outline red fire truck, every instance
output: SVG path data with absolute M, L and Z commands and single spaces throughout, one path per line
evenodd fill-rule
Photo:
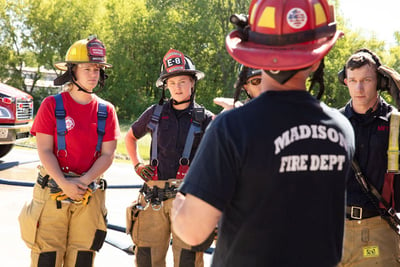
M 18 89 L 0 82 L 0 158 L 6 155 L 11 150 L 15 143 L 19 140 L 28 138 L 30 134 L 30 124 L 33 119 L 33 100 L 32 96 Z

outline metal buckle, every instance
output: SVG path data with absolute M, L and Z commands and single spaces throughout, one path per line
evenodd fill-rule
M 389 211 L 387 211 L 390 216 L 394 217 L 396 215 L 396 211 L 392 208 L 394 207 L 392 207 L 387 210 Z
M 146 202 L 146 204 L 147 205 L 143 206 L 139 204 L 136 205 L 136 208 L 140 210 L 145 210 L 149 207 L 150 203 L 151 202 Z
M 351 212 L 350 217 L 353 219 L 361 220 L 362 218 L 362 213 L 363 211 L 361 207 L 351 206 Z M 356 216 L 354 213 L 356 210 Z
M 162 201 L 158 204 L 156 204 L 156 203 L 151 205 L 152 209 L 155 211 L 159 211 L 163 206 L 163 202 Z

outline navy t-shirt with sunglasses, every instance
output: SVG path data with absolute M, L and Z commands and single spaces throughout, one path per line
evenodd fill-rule
M 306 91 L 268 91 L 241 107 L 218 115 L 207 130 L 189 171 L 180 189 L 184 193 L 196 196 L 223 212 L 212 266 L 253 266 L 300 266 L 317 267 L 334 266 L 341 260 L 345 209 L 345 178 L 350 166 L 350 160 L 354 152 L 354 136 L 352 128 L 347 119 L 337 111 L 318 101 Z

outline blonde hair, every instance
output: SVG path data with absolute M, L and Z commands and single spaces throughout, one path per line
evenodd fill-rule
M 62 92 L 68 92 L 72 91 L 73 87 L 73 86 L 72 82 L 69 82 L 65 84 L 62 89 Z

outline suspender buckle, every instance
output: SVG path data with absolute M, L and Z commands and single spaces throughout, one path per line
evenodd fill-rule
M 188 166 L 190 162 L 191 161 L 187 158 L 181 157 L 179 160 L 179 165 Z
M 396 215 L 396 210 L 392 207 L 387 210 L 387 211 L 389 215 L 393 217 L 394 216 Z
M 63 157 L 67 157 L 67 150 L 63 149 L 59 149 L 58 151 L 57 149 L 57 156 L 58 158 Z M 61 152 L 63 153 L 60 153 Z
M 351 212 L 350 217 L 353 219 L 360 220 L 362 219 L 362 215 L 363 209 L 361 207 L 351 206 Z
M 156 159 L 152 159 L 150 163 L 150 165 L 154 167 L 158 167 L 159 163 L 158 159 L 154 158 Z
M 60 119 L 64 119 L 66 117 L 66 113 L 65 110 L 56 109 L 55 112 L 55 117 Z
M 108 117 L 108 113 L 106 108 L 104 109 L 102 108 L 101 110 L 99 107 L 97 114 L 98 118 L 102 119 L 106 119 Z

